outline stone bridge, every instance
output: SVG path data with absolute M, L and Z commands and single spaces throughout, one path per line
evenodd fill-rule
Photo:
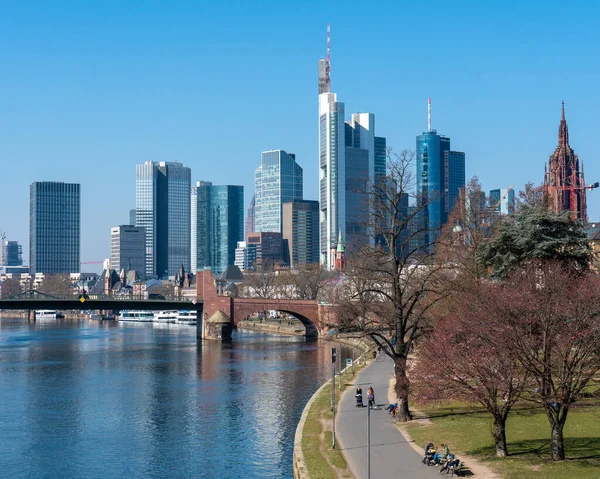
M 306 328 L 306 336 L 321 336 L 328 330 L 327 324 L 332 324 L 333 308 L 329 305 L 321 305 L 315 300 L 281 299 L 237 298 L 217 295 L 215 284 L 210 269 L 197 272 L 197 298 L 204 302 L 204 320 L 209 318 L 218 311 L 221 311 L 230 318 L 234 325 L 252 314 L 272 310 L 288 313 L 299 319 Z

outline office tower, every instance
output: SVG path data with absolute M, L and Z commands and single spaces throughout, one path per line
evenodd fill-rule
M 444 209 L 444 216 L 443 223 L 446 223 L 451 212 L 459 196 L 460 191 L 465 185 L 466 178 L 465 175 L 465 153 L 456 151 L 444 151 L 444 195 L 443 199 Z
M 246 249 L 247 249 L 245 241 L 238 241 L 236 250 L 235 251 L 235 258 L 234 265 L 238 267 L 242 271 L 247 270 L 246 257 Z
M 247 214 L 245 224 L 245 234 L 255 232 L 255 198 L 256 194 L 253 194 L 250 204 L 247 210 Z
M 303 199 L 303 169 L 296 163 L 294 154 L 289 154 L 283 150 L 270 150 L 262 153 L 261 164 L 255 171 L 255 232 L 281 232 L 281 226 L 282 204 L 289 201 L 299 200 Z
M 284 203 L 283 208 L 283 217 L 282 221 L 283 225 L 282 243 L 283 249 L 283 261 L 290 265 L 291 268 L 295 268 L 300 264 L 319 263 L 319 205 L 318 201 L 311 201 L 303 200 Z
M 190 265 L 190 204 L 191 170 L 179 163 L 159 162 L 148 161 L 143 164 L 136 165 L 136 217 L 135 226 L 144 227 L 146 236 L 146 276 L 162 278 L 169 276 L 174 276 L 182 265 L 187 270 Z
M 579 219 L 586 222 L 587 217 L 586 193 L 582 161 L 580 170 L 578 157 L 570 146 L 568 129 L 565 117 L 563 100 L 562 104 L 561 119 L 558 132 L 558 145 L 545 166 L 544 183 L 544 196 L 550 209 L 557 213 L 569 211 L 572 219 Z
M 421 135 L 416 137 L 416 145 L 417 193 L 419 204 L 424 205 L 424 228 L 431 230 L 431 234 L 427 236 L 427 241 L 432 242 L 438 237 L 440 228 L 447 220 L 450 212 L 459 194 L 460 188 L 465 186 L 465 154 L 461 152 L 450 151 L 450 138 L 438 135 L 436 130 L 431 129 L 431 118 L 429 109 L 428 122 L 428 130 Z
M 244 223 L 244 199 L 243 187 L 230 185 L 216 186 L 208 182 L 199 182 L 192 189 L 192 197 L 195 204 L 192 219 L 192 228 L 195 241 L 192 245 L 192 256 L 196 258 L 196 262 L 192 266 L 193 271 L 202 270 L 207 267 L 211 268 L 213 273 L 219 274 L 225 271 L 227 266 L 235 264 L 235 253 L 238 241 L 243 241 Z
M 367 201 L 366 193 L 379 177 L 385 175 L 386 165 L 385 138 L 375 136 L 375 119 L 372 113 L 353 114 L 351 121 L 345 123 L 345 104 L 337 100 L 337 95 L 331 92 L 330 75 L 330 37 L 328 28 L 328 50 L 327 59 L 319 61 L 319 168 L 320 210 L 320 261 L 330 270 L 334 265 L 337 246 L 340 231 L 350 253 L 366 242 L 373 243 L 376 239 L 371 237 L 367 227 L 371 207 Z
M 20 266 L 23 264 L 22 253 L 22 246 L 16 241 L 7 241 L 5 245 L 5 266 Z
M 489 197 L 490 202 L 490 206 L 497 210 L 500 214 L 505 215 L 513 213 L 515 205 L 514 191 L 512 187 L 507 189 L 500 189 L 490 190 Z
M 135 225 L 136 217 L 136 211 L 135 209 L 131 209 L 130 211 L 129 209 L 129 225 Z
M 247 234 L 246 239 L 247 248 L 255 248 L 255 259 L 258 261 L 262 261 L 263 264 L 268 264 L 272 265 L 282 261 L 282 235 L 278 232 L 256 232 Z
M 146 244 L 145 228 L 127 225 L 122 225 L 111 228 L 111 254 L 110 261 L 111 267 L 117 271 L 121 271 L 123 269 L 127 271 L 136 271 L 140 277 L 144 277 L 146 269 L 146 260 L 145 256 Z
M 80 271 L 80 184 L 57 182 L 33 182 L 30 187 L 30 268 L 31 274 L 40 273 L 74 273 Z

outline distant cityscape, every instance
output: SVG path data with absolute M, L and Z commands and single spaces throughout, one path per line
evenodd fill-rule
M 214 185 L 209 181 L 192 181 L 192 170 L 179 162 L 146 162 L 135 166 L 135 208 L 121 213 L 128 223 L 111 227 L 110 256 L 103 263 L 103 270 L 134 272 L 133 278 L 144 280 L 172 278 L 183 270 L 192 273 L 210 268 L 214 274 L 221 274 L 234 264 L 243 272 L 259 269 L 295 269 L 304 264 L 319 264 L 328 269 L 335 269 L 341 247 L 349 257 L 362 245 L 375 245 L 376 239 L 367 226 L 373 207 L 365 198 L 369 184 L 385 181 L 389 158 L 387 139 L 376 135 L 375 114 L 366 112 L 354 113 L 346 120 L 345 105 L 332 90 L 330 78 L 330 51 L 318 63 L 318 84 L 319 198 L 305 199 L 303 193 L 304 172 L 294 154 L 282 149 L 264 151 L 254 174 L 254 189 L 248 210 L 244 212 L 244 187 L 235 185 Z M 52 182 L 33 182 L 30 187 L 29 265 L 24 264 L 22 245 L 0 231 L 2 240 L 0 274 L 5 278 L 17 275 L 68 274 L 73 277 L 84 272 L 89 263 L 80 261 L 81 185 L 74 183 Z M 447 223 L 466 183 L 465 152 L 452 150 L 450 137 L 439 134 L 431 122 L 431 102 L 428 98 L 428 129 L 416 136 L 414 173 L 416 181 L 414 199 L 405 198 L 402 205 L 407 216 L 419 200 L 427 206 L 416 220 L 431 227 L 431 236 Z M 572 218 L 587 221 L 586 190 L 596 186 L 585 186 L 582 164 L 570 146 L 563 102 L 558 135 L 558 145 L 547 163 L 542 189 L 554 211 L 570 210 Z M 516 204 L 513 185 L 498 185 L 483 201 L 501 215 L 512 213 Z M 436 238 L 424 237 L 418 241 L 430 242 Z M 316 166 L 308 174 L 317 175 Z

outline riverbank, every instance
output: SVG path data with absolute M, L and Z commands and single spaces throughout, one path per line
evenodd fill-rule
M 241 321 L 237 324 L 237 328 L 241 330 L 267 332 L 265 333 L 286 335 L 303 336 L 306 334 L 306 328 L 300 323 L 286 324 L 285 319 L 281 324 L 274 322 L 246 321 Z
M 296 430 L 294 445 L 293 461 L 294 479 L 321 478 L 353 478 L 341 451 L 332 448 L 331 380 L 329 380 L 320 387 L 306 404 Z M 341 388 L 336 386 L 336 409 L 343 391 L 349 387 L 353 387 L 355 374 L 365 366 L 365 360 L 372 346 L 369 342 L 362 340 L 335 341 L 361 349 L 361 353 L 355 362 L 354 369 L 350 366 L 343 369 L 340 375 L 336 377 L 337 385 L 341 380 Z
M 7 318 L 19 318 L 28 319 L 28 311 L 5 310 L 0 312 L 0 316 Z M 59 319 L 90 319 L 89 314 L 85 313 L 70 311 L 59 311 L 65 317 Z

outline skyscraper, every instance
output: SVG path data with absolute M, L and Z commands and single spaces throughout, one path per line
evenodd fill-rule
M 330 39 L 328 26 L 328 48 L 327 59 L 319 60 L 319 139 L 320 235 L 320 262 L 331 269 L 335 262 L 334 254 L 336 250 L 340 231 L 350 253 L 366 242 L 373 242 L 374 238 L 367 237 L 367 224 L 370 211 L 365 194 L 378 177 L 385 176 L 386 166 L 385 138 L 375 136 L 375 116 L 370 113 L 359 113 L 352 115 L 351 121 L 345 123 L 345 106 L 343 102 L 338 102 L 336 93 L 331 93 L 330 82 Z
M 80 271 L 80 184 L 57 182 L 33 182 L 30 187 L 30 268 L 31 274 L 40 273 L 74 273 Z
M 505 215 L 514 212 L 515 205 L 514 190 L 511 188 L 507 189 L 500 189 L 490 190 L 489 196 L 490 206 L 495 208 L 500 214 Z
M 245 222 L 245 234 L 252 233 L 250 232 L 255 232 L 255 194 L 253 194 L 250 204 L 247 210 L 247 214 Z
M 544 195 L 551 210 L 557 212 L 570 211 L 571 219 L 579 219 L 585 222 L 587 217 L 586 193 L 582 161 L 580 170 L 578 157 L 570 146 L 569 141 L 568 127 L 565 119 L 564 106 L 563 102 L 558 134 L 558 146 L 550 157 L 545 169 L 544 182 Z
M 261 165 L 255 170 L 255 232 L 281 232 L 282 203 L 303 199 L 303 169 L 296 163 L 294 154 L 289 154 L 283 150 L 270 150 L 262 153 Z
M 190 204 L 191 170 L 179 163 L 155 162 L 148 161 L 143 164 L 136 165 L 136 226 L 144 227 L 146 236 L 146 276 L 155 276 L 161 278 L 175 275 L 182 264 L 187 271 L 190 265 Z
M 5 266 L 20 266 L 23 264 L 22 251 L 22 246 L 16 241 L 7 241 L 5 245 L 5 254 L 6 262 Z
M 450 150 L 450 138 L 438 135 L 436 130 L 431 129 L 430 112 L 428 119 L 428 131 L 416 137 L 417 198 L 420 204 L 425 205 L 423 212 L 423 228 L 431 230 L 431 234 L 424 240 L 431 242 L 439 235 L 439 229 L 446 222 L 455 202 L 459 195 L 460 188 L 465 187 L 465 153 Z
M 319 205 L 318 201 L 304 201 L 287 202 L 283 206 L 283 260 L 290 265 L 291 268 L 295 268 L 300 264 L 319 263 Z
M 238 242 L 244 240 L 244 209 L 243 186 L 215 186 L 208 182 L 199 182 L 192 188 L 193 214 L 191 221 L 194 241 L 192 245 L 192 257 L 196 258 L 192 268 L 193 272 L 209 267 L 217 274 L 224 272 L 228 265 L 233 265 L 235 261 L 235 251 Z
M 111 228 L 111 252 L 110 263 L 112 268 L 118 271 L 125 269 L 126 271 L 135 270 L 139 276 L 144 277 L 146 265 L 145 256 L 145 245 L 146 237 L 144 228 L 128 225 L 122 225 Z

